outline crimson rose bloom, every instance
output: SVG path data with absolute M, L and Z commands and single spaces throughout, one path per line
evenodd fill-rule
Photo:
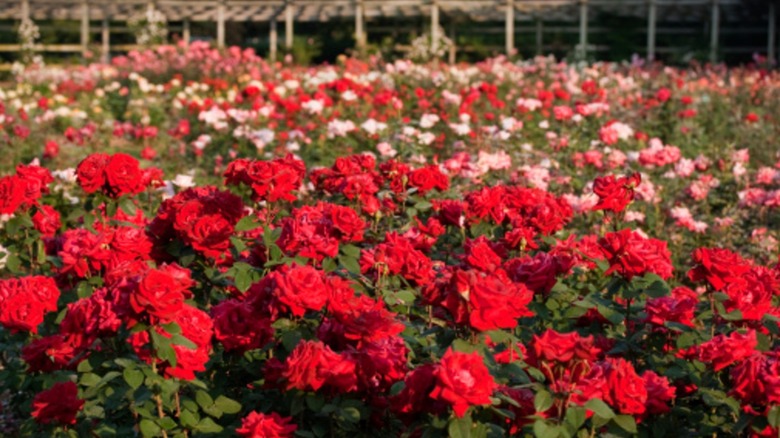
M 642 375 L 648 395 L 646 403 L 646 410 L 645 415 L 654 415 L 668 413 L 671 409 L 668 403 L 676 397 L 676 388 L 670 385 L 668 379 L 659 375 L 652 371 L 647 370 Z
M 491 402 L 490 398 L 497 385 L 484 363 L 483 359 L 476 351 L 470 354 L 460 353 L 449 349 L 444 355 L 434 371 L 434 375 L 436 379 L 436 385 L 430 395 L 432 399 L 444 401 L 452 405 L 456 417 L 463 417 L 470 406 L 477 405 L 489 405 Z
M 240 428 L 236 429 L 236 433 L 242 437 L 255 438 L 284 438 L 293 437 L 294 433 L 297 429 L 297 425 L 291 423 L 292 417 L 282 417 L 276 413 L 264 414 L 256 411 L 251 411 L 243 420 Z
M 13 214 L 26 200 L 26 186 L 23 180 L 17 176 L 13 175 L 0 178 L 0 214 Z
M 599 196 L 599 201 L 593 208 L 593 210 L 608 210 L 617 213 L 623 211 L 626 207 L 634 198 L 634 190 L 641 182 L 641 176 L 638 172 L 626 177 L 617 178 L 613 175 L 596 178 L 593 184 L 593 192 Z
M 283 376 L 288 380 L 287 389 L 311 390 L 316 391 L 326 385 L 330 386 L 342 392 L 347 392 L 355 389 L 357 381 L 355 371 L 357 366 L 353 361 L 341 356 L 319 341 L 301 341 L 286 360 Z
M 33 215 L 32 220 L 36 230 L 46 237 L 53 237 L 57 232 L 61 226 L 61 221 L 60 214 L 52 206 L 44 205 Z
M 127 194 L 133 194 L 141 192 L 145 186 L 142 185 L 143 175 L 140 169 L 138 161 L 133 157 L 129 155 L 121 153 L 112 155 L 105 168 L 107 187 L 106 194 L 114 198 Z
M 54 422 L 64 425 L 72 425 L 76 423 L 76 415 L 83 407 L 85 402 L 77 397 L 78 388 L 74 382 L 70 381 L 56 384 L 49 389 L 41 392 L 34 397 L 32 405 L 32 416 L 38 423 L 47 424 Z
M 466 271 L 459 270 L 455 273 L 450 291 L 445 301 L 445 305 L 460 323 L 464 316 L 463 301 L 467 301 L 468 322 L 473 328 L 483 331 L 498 329 L 507 329 L 516 327 L 519 318 L 534 315 L 527 307 L 533 297 L 533 293 L 522 284 L 512 282 L 502 269 L 490 274 L 482 273 L 476 270 Z
M 105 169 L 110 159 L 109 155 L 101 153 L 88 155 L 76 168 L 77 182 L 86 193 L 93 193 L 99 190 L 105 185 L 106 181 Z
M 167 321 L 171 321 L 182 308 L 184 304 L 185 292 L 182 288 L 180 283 L 173 276 L 166 272 L 159 270 L 150 270 L 140 282 L 137 287 L 130 296 L 129 304 L 137 314 L 147 314 L 155 320 Z
M 616 409 L 622 414 L 643 414 L 645 411 L 648 394 L 644 379 L 637 375 L 635 370 L 632 364 L 624 359 L 620 358 L 608 358 L 605 362 L 599 363 L 597 366 L 601 367 L 607 384 L 607 388 L 604 392 L 604 401 Z
M 284 266 L 268 275 L 263 279 L 261 283 L 273 289 L 272 295 L 285 306 L 289 308 L 293 315 L 302 317 L 307 310 L 319 311 L 326 305 L 329 292 L 324 280 L 324 274 L 311 266 L 300 266 L 293 264 L 289 266 Z
M 37 326 L 43 322 L 45 313 L 57 310 L 57 303 L 60 293 L 54 279 L 42 276 L 30 276 L 13 279 L 0 280 L 0 325 L 12 331 L 28 331 L 37 334 Z
M 650 272 L 654 273 L 664 279 L 669 278 L 672 274 L 671 254 L 667 247 L 667 242 L 651 238 L 646 238 L 637 232 L 629 229 L 625 229 L 618 232 L 608 233 L 598 241 L 604 255 L 610 263 L 610 267 L 604 274 L 616 272 L 629 281 L 635 276 L 640 276 Z
M 594 345 L 594 340 L 593 336 L 581 337 L 577 332 L 565 333 L 560 333 L 551 329 L 549 329 L 540 336 L 534 334 L 533 341 L 533 352 L 536 360 L 553 361 L 561 363 L 565 363 L 575 359 L 590 361 L 596 360 L 600 352 L 599 348 Z
M 756 336 L 756 331 L 751 329 L 743 335 L 737 332 L 733 332 L 728 336 L 721 334 L 702 344 L 698 348 L 698 357 L 701 362 L 712 364 L 714 371 L 719 371 L 734 363 L 741 361 L 753 355 L 758 344 Z
M 729 250 L 720 248 L 699 248 L 693 251 L 692 258 L 696 265 L 688 273 L 688 278 L 692 281 L 697 282 L 705 279 L 716 290 L 721 290 L 730 282 L 734 279 L 749 271 L 750 267 L 746 261 L 739 255 Z

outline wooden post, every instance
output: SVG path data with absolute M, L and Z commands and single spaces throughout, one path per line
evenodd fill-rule
M 505 27 L 506 37 L 505 35 L 506 52 L 507 56 L 513 56 L 515 52 L 515 45 L 514 36 L 515 32 L 514 27 L 515 22 L 514 13 L 514 0 L 507 0 L 506 5 L 505 23 Z
M 577 51 L 578 53 L 577 55 L 579 59 L 585 59 L 587 55 L 587 38 L 588 16 L 588 7 L 587 0 L 580 0 L 580 7 L 579 30 L 579 46 Z
M 450 20 L 449 27 L 449 38 L 452 44 L 449 49 L 449 54 L 448 61 L 450 65 L 455 64 L 456 60 L 457 49 L 456 44 L 456 24 L 454 20 Z
M 436 53 L 438 51 L 439 35 L 439 11 L 438 4 L 437 0 L 432 0 L 431 5 L 431 36 L 432 42 L 431 46 L 432 52 Z
M 655 60 L 656 44 L 656 35 L 657 7 L 656 0 L 649 0 L 648 7 L 648 18 L 647 41 L 647 54 L 646 54 L 648 62 L 652 62 Z
M 189 45 L 191 38 L 190 21 L 188 17 L 183 20 L 182 39 L 184 41 L 185 45 Z
M 367 40 L 364 27 L 364 4 L 363 0 L 357 0 L 355 6 L 355 34 L 356 44 L 358 49 L 361 56 L 365 54 L 365 48 Z
M 720 13 L 719 4 L 718 0 L 712 0 L 711 15 L 711 30 L 710 53 L 709 57 L 711 63 L 717 62 L 718 43 L 719 37 L 719 29 Z
M 535 30 L 536 36 L 535 40 L 536 46 L 536 55 L 543 55 L 543 22 L 541 18 L 537 17 L 535 20 L 535 24 L 536 28 Z
M 294 8 L 291 0 L 287 2 L 285 10 L 285 47 L 287 51 L 291 51 L 293 47 L 294 31 L 293 27 L 294 23 Z
M 90 41 L 90 24 L 89 5 L 88 0 L 82 0 L 81 30 L 80 31 L 81 37 L 82 57 L 86 59 Z
M 20 18 L 22 21 L 27 20 L 29 20 L 30 15 L 29 0 L 21 0 Z
M 769 65 L 772 66 L 775 64 L 776 58 L 775 48 L 776 38 L 776 17 L 775 4 L 773 0 L 770 0 L 769 6 L 768 29 L 768 39 L 767 60 Z
M 277 23 L 277 17 L 275 16 L 270 19 L 269 25 L 269 58 L 272 63 L 275 63 L 277 59 L 278 42 Z
M 109 63 L 110 53 L 110 32 L 109 21 L 107 16 L 104 10 L 104 16 L 102 21 L 101 34 L 102 49 L 101 50 L 101 61 L 105 64 Z
M 225 4 L 224 0 L 220 0 L 218 4 L 217 11 L 217 45 L 220 49 L 225 47 Z

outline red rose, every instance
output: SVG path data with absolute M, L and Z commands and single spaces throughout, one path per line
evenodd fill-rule
M 289 424 L 293 421 L 291 417 L 282 417 L 276 413 L 266 414 L 251 411 L 247 416 L 242 419 L 241 427 L 236 429 L 236 433 L 242 437 L 255 438 L 292 438 L 298 427 L 294 424 Z
M 728 336 L 721 334 L 717 335 L 710 340 L 698 346 L 698 359 L 702 362 L 707 363 L 712 365 L 714 371 L 719 371 L 734 363 L 741 361 L 753 355 L 758 344 L 755 330 L 750 329 L 744 335 L 737 332 L 733 332 Z
M 17 176 L 8 176 L 0 178 L 0 214 L 14 214 L 17 210 L 26 200 L 25 182 Z
M 436 385 L 430 394 L 431 398 L 446 402 L 452 406 L 455 414 L 459 418 L 464 416 L 469 407 L 476 405 L 488 405 L 492 403 L 490 398 L 497 386 L 484 363 L 483 358 L 476 351 L 470 354 L 460 353 L 449 348 L 434 371 Z
M 109 155 L 101 153 L 96 153 L 90 155 L 80 162 L 76 169 L 77 179 L 78 183 L 86 193 L 92 193 L 101 189 L 106 183 L 105 169 L 110 159 Z
M 614 408 L 618 410 L 619 413 L 632 415 L 644 413 L 648 395 L 644 379 L 637 375 L 635 370 L 632 364 L 624 359 L 620 358 L 609 358 L 605 361 L 596 365 L 603 369 L 604 376 L 607 384 L 604 393 L 604 401 Z
M 74 361 L 79 351 L 77 348 L 78 340 L 73 337 L 58 334 L 37 339 L 22 348 L 22 358 L 29 366 L 28 371 L 49 373 L 58 370 L 73 368 L 77 365 Z
M 513 328 L 517 326 L 519 318 L 532 315 L 527 306 L 533 298 L 533 293 L 521 284 L 511 282 L 503 271 L 488 274 L 475 271 L 457 271 L 453 278 L 451 289 L 446 300 L 445 305 L 456 318 L 460 312 L 459 307 L 462 300 L 468 302 L 468 322 L 471 327 L 481 331 Z
M 640 276 L 650 272 L 654 273 L 664 279 L 669 278 L 672 274 L 671 255 L 665 241 L 643 237 L 638 232 L 627 229 L 618 232 L 608 233 L 599 241 L 599 245 L 610 264 L 610 268 L 604 274 L 616 272 L 629 281 L 635 276 Z
M 35 227 L 43 236 L 52 237 L 57 233 L 61 226 L 60 214 L 52 206 L 44 205 L 33 215 L 32 220 Z
M 626 177 L 616 178 L 612 175 L 596 178 L 593 184 L 593 192 L 599 196 L 599 201 L 593 208 L 593 210 L 608 210 L 617 213 L 623 211 L 626 207 L 634 198 L 634 190 L 641 182 L 641 176 L 638 172 Z
M 61 293 L 52 278 L 40 276 L 31 276 L 12 279 L 0 280 L 0 324 L 12 331 L 28 331 L 37 334 L 37 328 L 43 321 L 45 313 L 57 310 L 57 302 Z
M 404 379 L 404 386 L 401 392 L 391 398 L 391 407 L 394 412 L 405 414 L 417 414 L 434 410 L 437 407 L 428 396 L 434 387 L 434 378 L 436 369 L 434 365 L 427 364 L 418 367 L 406 375 Z
M 363 240 L 363 234 L 365 226 L 365 222 L 360 217 L 357 212 L 350 208 L 336 205 L 332 205 L 330 209 L 330 216 L 333 224 L 333 228 L 340 234 L 342 241 L 346 241 L 359 242 Z
M 327 384 L 340 392 L 347 392 L 355 389 L 357 383 L 355 374 L 356 364 L 352 361 L 334 352 L 320 341 L 301 341 L 286 360 L 285 369 L 283 374 L 287 381 L 287 389 L 297 388 L 295 389 L 316 391 Z
M 273 272 L 264 278 L 263 283 L 272 282 L 268 287 L 273 287 L 272 295 L 289 309 L 294 316 L 303 316 L 306 310 L 320 311 L 326 305 L 328 298 L 328 289 L 325 283 L 323 273 L 310 266 L 300 266 L 293 264 L 289 266 L 283 266 L 280 270 Z
M 64 425 L 72 425 L 76 423 L 76 415 L 83 407 L 85 402 L 77 397 L 78 388 L 75 383 L 70 381 L 62 383 L 57 383 L 49 389 L 38 393 L 33 400 L 32 405 L 32 416 L 38 423 L 47 424 L 54 422 Z
M 130 295 L 130 305 L 134 311 L 140 315 L 147 314 L 154 320 L 159 320 L 167 322 L 173 320 L 184 305 L 184 292 L 174 278 L 170 275 L 159 270 L 150 270 L 140 282 L 135 290 Z
M 695 265 L 687 274 L 690 280 L 695 282 L 706 280 L 716 290 L 720 291 L 730 282 L 734 279 L 749 271 L 750 267 L 746 261 L 738 254 L 726 249 L 718 248 L 699 248 L 693 251 L 692 257 Z
M 575 359 L 589 361 L 595 361 L 600 353 L 599 348 L 594 345 L 594 340 L 593 336 L 581 337 L 577 332 L 561 333 L 551 329 L 547 329 L 541 336 L 534 335 L 533 340 L 533 349 L 534 357 L 537 361 L 541 360 L 551 362 L 566 363 Z
M 656 415 L 670 412 L 671 408 L 668 403 L 674 399 L 676 394 L 676 388 L 671 386 L 667 378 L 660 376 L 654 372 L 647 370 L 642 375 L 648 395 L 646 403 L 646 410 L 645 415 Z
M 143 174 L 140 170 L 138 160 L 129 155 L 120 153 L 112 155 L 106 166 L 105 170 L 107 183 L 107 194 L 113 198 L 117 198 L 126 194 L 135 194 L 143 191 L 144 187 L 142 184 Z
M 424 195 L 431 190 L 435 188 L 441 191 L 446 191 L 449 187 L 449 179 L 441 171 L 438 166 L 433 165 L 414 170 L 409 173 L 409 186 L 416 188 L 420 195 Z
M 272 340 L 274 331 L 270 320 L 255 314 L 253 307 L 245 301 L 229 299 L 222 302 L 211 309 L 214 326 L 215 337 L 224 347 L 226 351 L 235 351 L 242 352 L 263 347 L 267 343 Z
M 28 205 L 35 205 L 42 194 L 49 193 L 48 185 L 54 180 L 49 170 L 43 167 L 36 165 L 29 165 L 19 164 L 16 168 L 16 174 L 23 180 L 25 188 L 25 200 Z

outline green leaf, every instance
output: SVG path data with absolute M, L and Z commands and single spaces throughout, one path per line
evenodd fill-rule
M 14 274 L 18 274 L 21 273 L 21 261 L 17 254 L 13 253 L 9 253 L 6 259 L 6 264 L 5 268 L 10 272 Z
M 771 408 L 768 413 L 767 418 L 769 425 L 777 429 L 780 424 L 780 406 L 776 405 Z
M 213 404 L 225 414 L 234 414 L 240 412 L 241 408 L 241 404 L 234 400 L 224 396 L 220 395 L 216 399 Z
M 196 428 L 199 422 L 199 418 L 196 413 L 194 413 L 188 410 L 182 410 L 180 417 L 180 422 L 181 420 L 182 425 L 188 428 Z
M 137 212 L 137 208 L 132 199 L 128 197 L 123 197 L 119 202 L 119 206 L 123 212 L 130 216 L 135 216 L 136 212 Z
M 359 263 L 357 258 L 341 255 L 338 258 L 340 264 L 348 271 L 353 274 L 359 275 L 361 272 Z
M 252 279 L 251 275 L 249 271 L 245 269 L 240 269 L 236 271 L 234 278 L 234 284 L 237 289 L 242 292 L 246 292 L 250 288 L 252 284 Z
M 204 391 L 200 390 L 196 392 L 195 397 L 197 403 L 201 408 L 205 408 L 210 407 L 214 405 L 214 401 L 210 395 Z
M 155 437 L 159 435 L 161 428 L 153 421 L 146 419 L 142 419 L 139 424 L 139 428 L 141 432 L 144 437 Z
M 360 420 L 361 416 L 360 412 L 357 408 L 353 407 L 349 407 L 341 409 L 341 416 L 348 422 L 353 424 L 357 424 Z
M 534 400 L 534 406 L 537 412 L 539 413 L 547 411 L 552 406 L 554 401 L 551 393 L 545 390 L 541 390 L 535 395 Z
M 637 433 L 637 429 L 635 420 L 632 416 L 628 415 L 618 415 L 613 418 L 613 420 L 616 424 L 624 430 L 630 433 Z
M 611 419 L 615 417 L 614 411 L 603 401 L 599 399 L 592 399 L 585 403 L 584 407 L 589 410 L 593 412 L 600 417 L 604 419 Z
M 344 245 L 343 244 L 340 248 L 341 253 L 347 256 L 357 259 L 359 259 L 361 254 L 361 249 L 354 245 L 348 244 Z
M 207 433 L 216 433 L 220 432 L 224 429 L 217 424 L 210 418 L 207 417 L 202 419 L 194 429 L 200 432 Z
M 448 429 L 448 434 L 450 438 L 467 438 L 471 437 L 472 421 L 470 414 L 460 418 L 454 418 L 449 422 Z
M 256 217 L 252 216 L 246 216 L 237 223 L 235 227 L 235 231 L 241 232 L 253 230 L 260 227 L 262 225 L 256 222 Z
M 142 371 L 135 369 L 125 369 L 123 372 L 123 376 L 126 383 L 134 390 L 141 386 L 144 379 L 144 375 Z
M 193 350 L 197 349 L 197 344 L 196 344 L 187 338 L 179 334 L 171 336 L 171 343 L 174 345 L 178 345 L 183 346 L 189 349 Z

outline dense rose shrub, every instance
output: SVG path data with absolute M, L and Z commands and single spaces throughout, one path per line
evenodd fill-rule
M 0 126 L 7 135 L 0 177 L 0 434 L 15 436 L 356 436 L 460 437 L 527 436 L 776 436 L 780 422 L 780 235 L 780 164 L 774 150 L 779 73 L 756 66 L 729 69 L 708 65 L 687 69 L 648 65 L 596 63 L 584 68 L 542 57 L 517 62 L 499 58 L 473 64 L 433 65 L 344 58 L 334 65 L 304 68 L 288 63 L 269 64 L 249 50 L 219 50 L 196 42 L 115 56 L 111 62 L 56 70 L 27 70 L 3 87 Z

